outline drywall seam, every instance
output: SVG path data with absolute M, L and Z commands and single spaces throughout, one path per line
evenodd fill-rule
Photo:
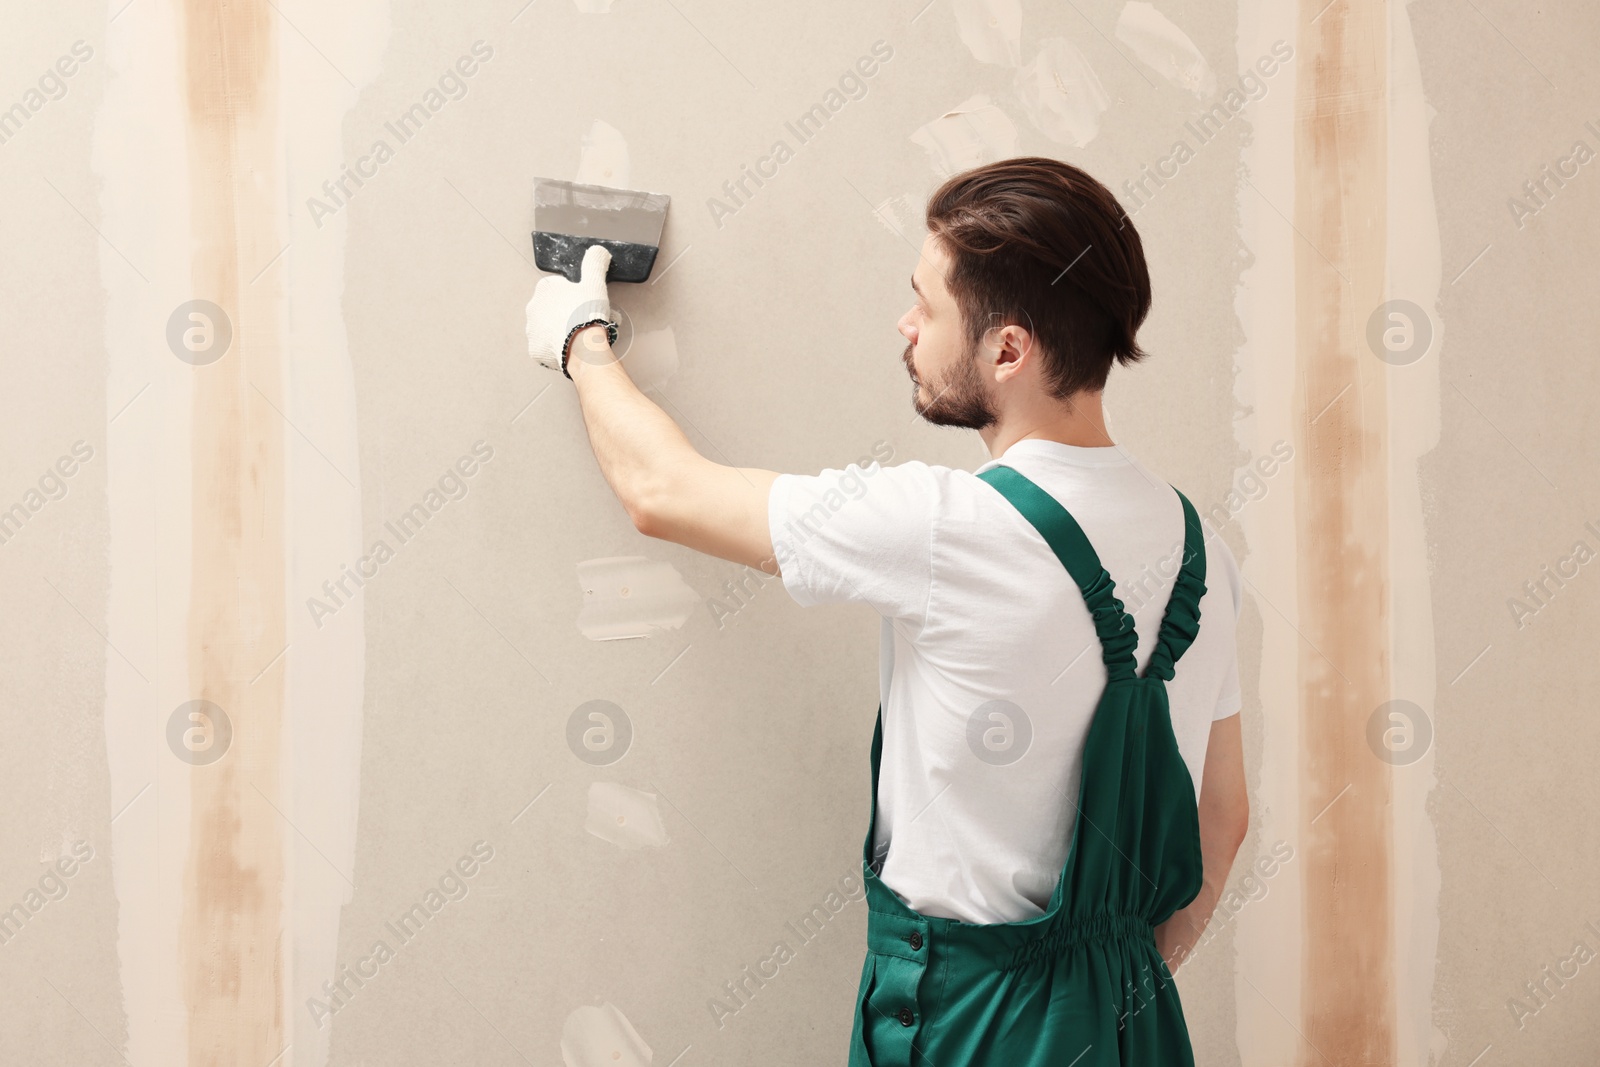
M 1391 768 L 1367 746 L 1367 722 L 1393 691 L 1391 541 L 1387 367 L 1365 348 L 1365 321 L 1385 297 L 1387 259 L 1387 0 L 1344 0 L 1321 16 L 1307 4 L 1299 8 L 1299 53 L 1304 59 L 1296 86 L 1294 223 L 1303 239 L 1295 245 L 1295 443 L 1302 458 L 1295 471 L 1298 578 L 1301 595 L 1298 708 L 1302 723 L 1300 820 L 1304 862 L 1301 1031 L 1307 1044 L 1295 1056 L 1301 1067 L 1323 1062 L 1389 1064 L 1395 1056 L 1393 848 Z
M 316 1038 L 290 1012 L 332 969 L 339 909 L 351 892 L 364 642 L 360 612 L 346 613 L 318 634 L 289 601 L 289 591 L 359 552 L 360 510 L 353 390 L 340 313 L 343 218 L 319 233 L 292 204 L 342 165 L 341 120 L 376 67 L 387 36 L 386 6 L 376 2 L 315 11 L 258 0 L 228 5 L 150 0 L 108 6 L 107 50 L 112 73 L 95 125 L 94 167 L 101 180 L 102 279 L 107 297 L 108 401 L 108 504 L 111 531 L 107 634 L 142 669 L 107 660 L 106 730 L 111 778 L 113 883 L 118 902 L 118 949 L 130 1064 L 319 1064 L 326 1060 L 326 1033 Z M 197 699 L 207 711 L 193 729 L 173 713 Z M 147 397 L 122 411 L 121 401 L 149 385 Z M 284 29 L 289 16 L 317 45 Z
M 177 952 L 188 1025 L 186 1063 L 268 1062 L 284 1048 L 285 908 L 285 834 L 266 799 L 278 805 L 285 675 L 277 669 L 250 680 L 286 643 L 283 399 L 280 278 L 247 289 L 240 262 L 281 247 L 276 28 L 266 2 L 214 8 L 204 0 L 186 0 L 182 14 L 192 291 L 219 306 L 231 321 L 232 346 L 220 359 L 196 368 L 191 406 L 191 546 L 187 641 L 188 697 L 219 706 L 233 724 L 230 748 L 217 761 L 190 767 L 190 826 L 181 890 L 182 914 Z
M 1375 1 L 1294 7 L 1246 0 L 1240 4 L 1238 59 L 1244 65 L 1276 37 L 1297 40 L 1294 93 L 1268 96 L 1255 111 L 1240 194 L 1241 238 L 1255 260 L 1244 273 L 1236 305 L 1247 339 L 1240 360 L 1239 394 L 1252 415 L 1241 423 L 1240 444 L 1252 450 L 1289 433 L 1298 444 L 1293 493 L 1276 493 L 1244 518 L 1249 551 L 1243 568 L 1265 625 L 1260 692 L 1265 720 L 1256 817 L 1263 837 L 1291 839 L 1307 862 L 1286 873 L 1294 885 L 1241 918 L 1237 942 L 1237 1027 L 1242 1064 L 1428 1063 L 1439 875 L 1433 830 L 1425 807 L 1432 778 L 1433 630 L 1417 460 L 1437 443 L 1439 239 L 1428 164 L 1427 110 L 1406 6 Z M 1380 352 L 1369 336 L 1401 299 L 1415 305 L 1432 347 L 1409 353 Z M 1396 698 L 1419 708 L 1407 746 L 1394 751 L 1374 738 L 1374 715 Z

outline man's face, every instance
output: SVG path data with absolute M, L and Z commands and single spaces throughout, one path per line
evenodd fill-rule
M 996 418 L 981 369 L 979 346 L 970 343 L 959 308 L 944 281 L 953 263 L 937 238 L 929 234 L 912 276 L 914 304 L 898 322 L 898 329 L 909 342 L 902 357 L 914 385 L 913 407 L 929 423 L 982 430 L 994 424 Z

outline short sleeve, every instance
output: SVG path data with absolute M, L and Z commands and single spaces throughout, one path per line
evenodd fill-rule
M 768 518 L 775 556 L 786 589 L 800 606 L 846 602 L 867 602 L 886 618 L 911 620 L 919 625 L 925 618 L 930 593 L 934 523 L 940 504 L 939 483 L 931 467 L 917 461 L 891 467 L 850 465 L 842 470 L 828 469 L 814 476 L 782 474 L 773 483 L 768 500 Z
M 1237 563 L 1230 550 L 1220 536 L 1215 536 L 1210 543 L 1217 548 L 1221 571 L 1230 587 L 1233 611 L 1230 627 L 1230 636 L 1227 666 L 1220 692 L 1220 696 L 1213 713 L 1213 721 L 1218 721 L 1239 713 L 1242 708 L 1242 696 L 1238 667 L 1237 642 L 1231 638 L 1236 629 L 1242 606 L 1242 581 Z M 1213 551 L 1208 547 L 1208 562 Z

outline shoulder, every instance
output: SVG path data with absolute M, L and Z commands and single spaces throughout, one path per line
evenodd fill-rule
M 886 466 L 875 460 L 867 464 L 851 463 L 841 468 L 827 468 L 814 475 L 794 474 L 779 475 L 784 491 L 813 499 L 835 495 L 836 509 L 847 501 L 873 498 L 881 504 L 890 499 L 906 502 L 920 499 L 934 504 L 946 496 L 964 479 L 976 480 L 970 473 L 914 460 Z
M 1236 620 L 1242 607 L 1242 575 L 1235 556 L 1220 533 L 1210 533 L 1206 541 L 1206 560 L 1207 564 L 1206 583 L 1208 592 L 1215 591 L 1228 597 L 1231 601 Z

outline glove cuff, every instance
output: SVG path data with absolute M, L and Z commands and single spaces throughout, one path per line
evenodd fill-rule
M 608 343 L 614 345 L 618 337 L 618 324 L 605 318 L 595 318 L 588 321 L 577 324 L 567 333 L 562 346 L 559 366 L 562 373 L 571 380 L 571 376 L 567 369 L 570 351 L 570 346 L 576 334 L 582 330 L 594 325 L 604 325 L 607 329 Z

